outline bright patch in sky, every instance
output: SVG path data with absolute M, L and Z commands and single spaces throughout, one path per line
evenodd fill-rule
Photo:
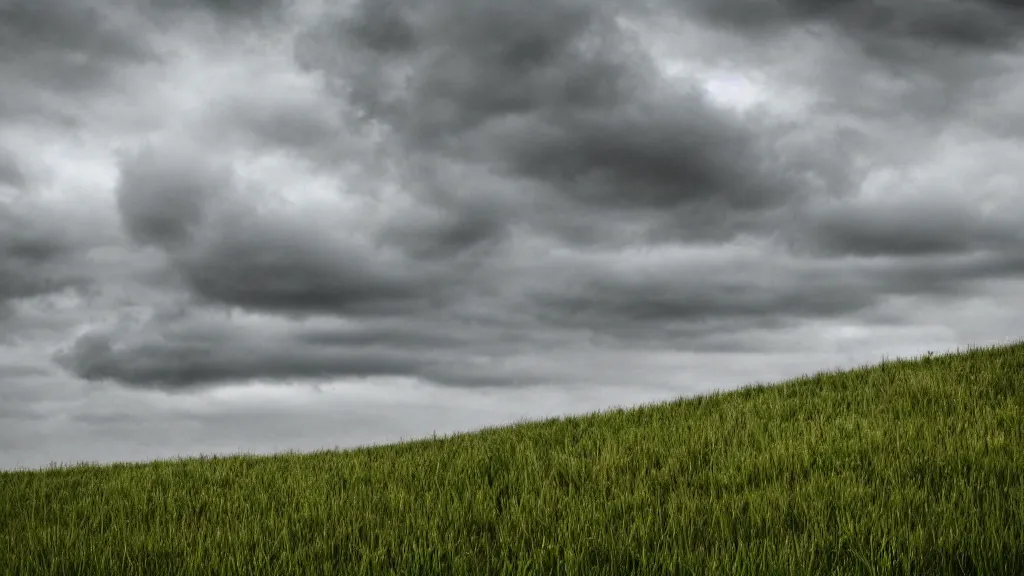
M 766 100 L 766 94 L 762 87 L 751 81 L 748 77 L 738 74 L 726 72 L 711 74 L 703 78 L 703 85 L 708 94 L 712 97 L 717 104 L 743 111 L 760 102 Z

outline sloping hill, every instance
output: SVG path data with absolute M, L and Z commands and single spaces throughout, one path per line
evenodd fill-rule
M 195 459 L 102 467 L 88 466 L 0 473 L 0 573 L 5 574 L 406 574 L 816 574 L 1024 574 L 1024 343 L 943 356 L 907 360 L 639 408 L 499 428 L 431 440 L 339 452 Z

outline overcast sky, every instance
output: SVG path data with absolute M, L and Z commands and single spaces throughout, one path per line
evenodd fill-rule
M 1015 0 L 780 0 L 358 0 L 346 3 L 278 0 L 0 0 L 0 468 L 143 460 L 213 453 L 301 451 L 379 443 L 660 400 L 903 356 L 1024 339 L 1024 11 Z

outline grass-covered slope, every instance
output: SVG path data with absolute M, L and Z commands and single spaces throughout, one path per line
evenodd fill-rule
M 573 418 L 525 424 L 433 440 L 349 451 L 269 457 L 239 456 L 99 467 L 84 466 L 0 473 L 0 574 L 184 575 L 189 574 L 582 574 L 1024 574 L 1024 343 L 803 378 L 777 385 Z

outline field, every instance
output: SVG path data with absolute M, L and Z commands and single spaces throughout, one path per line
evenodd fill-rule
M 890 362 L 846 372 L 817 374 L 782 383 L 659 404 L 387 446 L 299 455 L 210 457 L 127 465 L 53 467 L 45 470 L 0 472 L 0 574 L 146 575 L 231 574 L 499 575 L 526 574 L 809 574 L 1024 574 L 1024 343 Z

